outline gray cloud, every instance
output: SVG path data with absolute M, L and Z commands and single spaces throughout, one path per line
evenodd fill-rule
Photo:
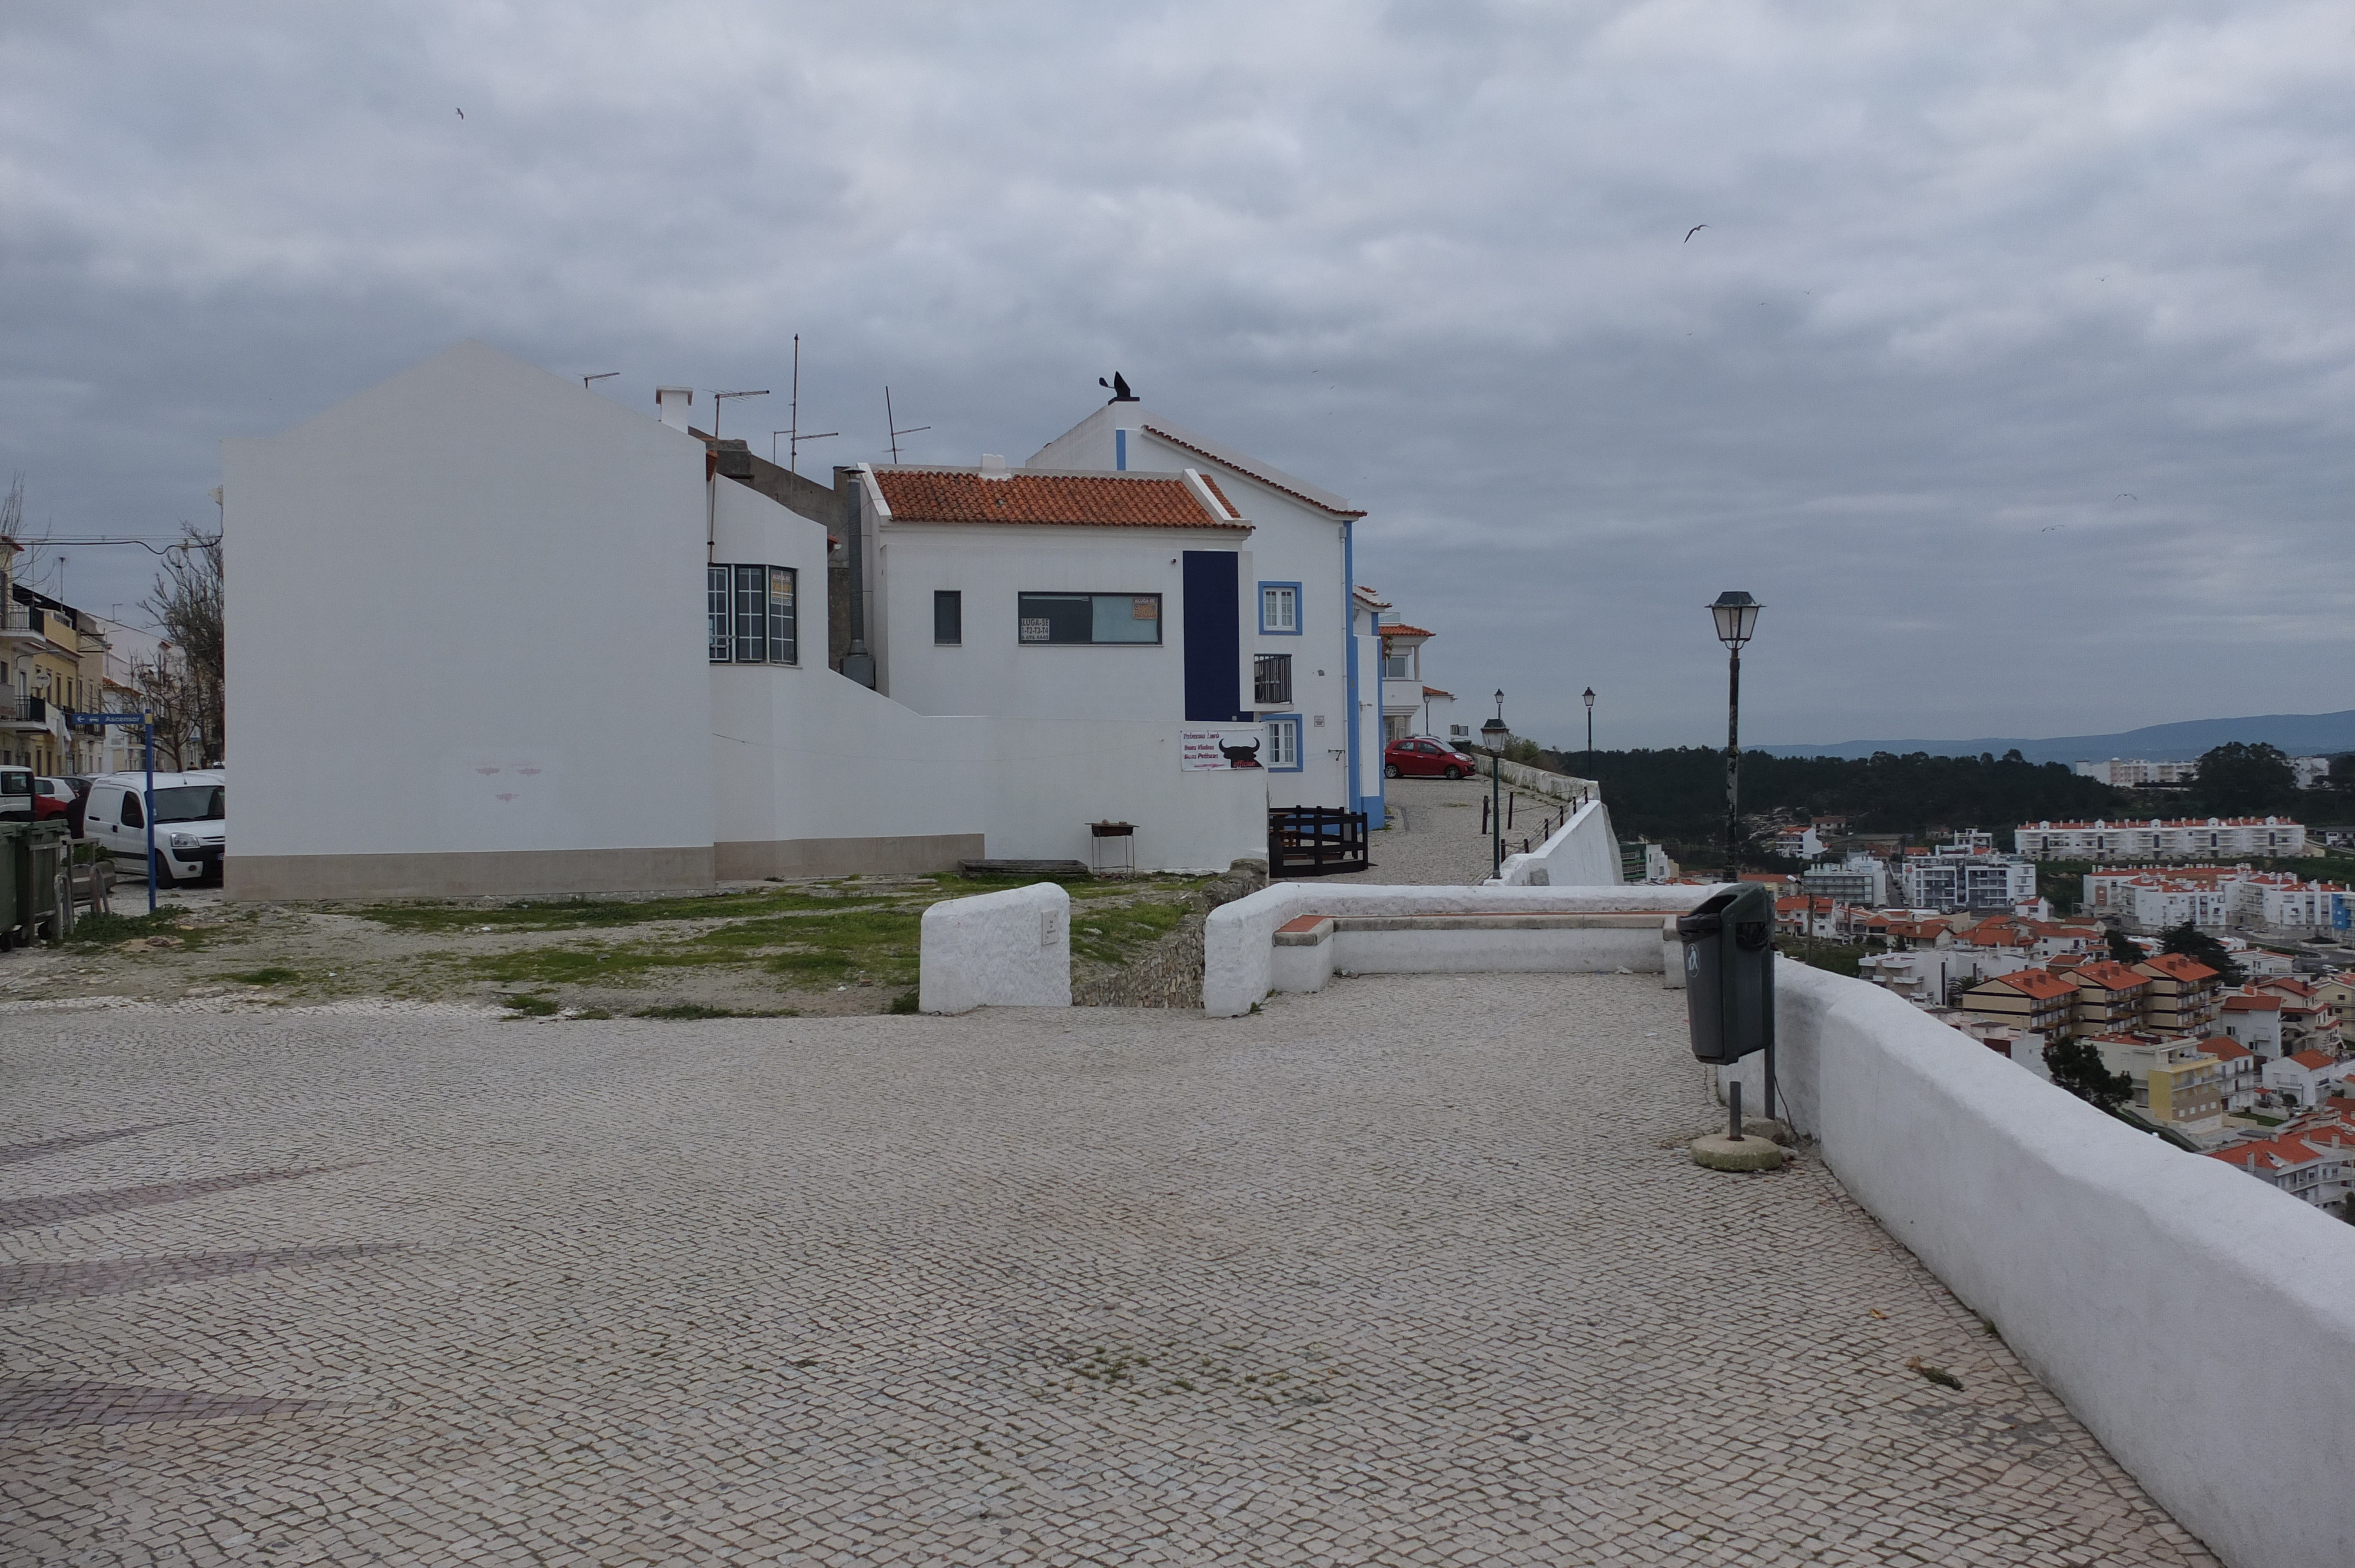
M 1082 415 L 1115 366 L 1167 412 L 1349 494 L 1369 509 L 1362 574 L 1437 631 L 1432 671 L 1460 693 L 1503 686 L 1524 729 L 1567 737 L 1591 683 L 1612 743 L 1707 741 L 1721 722 L 1721 660 L 1699 607 L 1731 585 L 1770 603 L 1744 688 L 1754 738 L 2098 731 L 2209 714 L 2345 706 L 2355 341 L 2348 270 L 2355 33 L 2334 5 L 1167 5 L 96 7 L 0 21 L 0 465 L 27 470 L 31 516 L 69 533 L 203 519 L 218 437 L 278 429 L 460 336 L 476 335 L 645 407 L 655 381 L 783 387 L 791 334 L 805 334 L 805 424 L 847 432 L 818 461 L 878 456 L 885 382 L 932 459 L 1029 450 Z M 69 591 L 93 605 L 135 598 L 146 567 L 120 551 L 76 556 Z M 782 399 L 735 406 L 751 435 L 784 422 Z

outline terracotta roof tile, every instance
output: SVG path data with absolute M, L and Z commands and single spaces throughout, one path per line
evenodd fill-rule
M 1197 528 L 1239 531 L 1250 525 L 1211 516 L 1182 479 L 1009 472 L 1007 477 L 986 479 L 971 471 L 878 467 L 872 471 L 896 521 Z

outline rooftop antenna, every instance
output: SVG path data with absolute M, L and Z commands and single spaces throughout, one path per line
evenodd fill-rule
M 900 460 L 896 438 L 901 434 L 910 434 L 931 429 L 930 426 L 901 429 L 896 426 L 891 405 L 890 390 L 887 384 L 885 387 L 887 406 L 887 429 L 890 432 L 890 440 L 891 461 L 896 465 Z
M 726 399 L 766 396 L 770 393 L 765 389 L 760 390 L 716 391 L 712 394 L 714 400 L 714 421 L 713 439 L 717 440 L 720 434 L 721 402 Z
M 773 431 L 773 464 L 775 454 L 775 437 L 781 433 L 788 437 L 788 471 L 797 472 L 797 447 L 802 440 L 815 440 L 840 435 L 839 431 L 817 433 L 805 437 L 798 435 L 798 372 L 800 335 L 795 334 L 794 339 L 792 377 L 789 408 L 789 426 L 784 432 Z
M 618 376 L 621 373 L 617 372 L 588 374 L 582 376 L 584 389 L 588 388 L 593 381 Z

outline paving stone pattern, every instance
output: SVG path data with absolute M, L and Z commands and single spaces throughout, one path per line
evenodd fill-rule
M 1486 880 L 1492 872 L 1492 840 L 1481 829 L 1481 806 L 1490 799 L 1490 782 L 1481 779 L 1400 779 L 1385 781 L 1390 825 L 1369 836 L 1371 870 L 1292 880 L 1393 885 L 1403 884 L 1469 885 Z M 1507 853 L 1518 853 L 1525 839 L 1533 847 L 1543 840 L 1543 828 L 1562 808 L 1561 802 L 1522 790 L 1512 813 L 1513 828 L 1508 836 Z
M 1805 1157 L 1783 1175 L 1728 1176 L 1694 1169 L 1681 1143 L 1715 1120 L 1672 993 L 1638 976 L 1359 978 L 1234 1021 L 1167 1009 L 707 1022 L 481 1022 L 438 1012 L 264 1016 L 109 1010 L 16 1015 L 0 1045 L 0 1145 L 54 1147 L 0 1171 L 10 1294 L 0 1318 L 0 1560 L 14 1564 L 354 1563 L 1722 1564 L 2211 1564 L 1983 1329 Z M 77 1197 L 176 1185 L 183 1197 L 133 1207 Z M 1949 1370 L 1960 1393 L 1926 1382 L 1908 1361 Z

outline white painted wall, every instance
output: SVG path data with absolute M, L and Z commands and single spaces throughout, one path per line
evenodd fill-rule
M 1190 468 L 1211 476 L 1230 503 L 1254 525 L 1241 574 L 1243 599 L 1241 706 L 1254 709 L 1250 680 L 1253 654 L 1290 653 L 1294 660 L 1294 701 L 1284 707 L 1256 710 L 1300 714 L 1303 769 L 1271 774 L 1268 784 L 1273 805 L 1348 805 L 1348 760 L 1330 755 L 1348 748 L 1348 588 L 1345 564 L 1345 528 L 1341 520 L 1269 483 L 1155 435 L 1144 426 L 1155 418 L 1139 403 L 1106 405 L 1032 456 L 1030 469 L 1105 471 L 1115 468 L 1116 431 L 1127 429 L 1127 471 L 1175 472 Z M 1257 588 L 1262 582 L 1294 582 L 1302 587 L 1299 635 L 1261 634 Z M 1379 704 L 1379 670 L 1362 694 Z
M 890 629 L 889 695 L 922 714 L 988 714 L 1042 718 L 1124 720 L 1183 718 L 1185 655 L 1182 555 L 1187 549 L 1236 551 L 1240 536 L 1225 532 L 1037 525 L 890 524 L 879 530 L 879 592 Z M 1162 595 L 1162 642 L 1156 644 L 1028 645 L 1018 642 L 1018 596 L 1028 590 Z M 963 594 L 964 640 L 959 646 L 938 646 L 932 639 L 934 593 L 953 589 Z
M 2355 1539 L 2355 1493 L 2346 1486 L 2347 1456 L 2355 1450 L 2355 1413 L 2340 1377 L 2315 1374 L 2355 1365 L 2355 1234 L 2343 1223 L 2219 1162 L 2187 1154 L 2111 1119 L 1875 987 L 1784 960 L 1776 969 L 1778 1075 L 1791 1112 L 1850 1193 L 1977 1312 L 2172 1514 L 2235 1568 L 2345 1568 Z
M 1496 881 L 1509 885 L 1617 885 L 1623 876 L 1619 848 L 1605 806 L 1600 800 L 1593 800 L 1573 810 L 1564 824 L 1534 851 L 1508 856 Z
M 1021 888 L 938 903 L 924 910 L 920 933 L 920 1011 L 931 1013 L 961 1013 L 980 1006 L 1070 1007 L 1070 897 L 1060 885 L 1042 883 Z
M 238 746 L 239 855 L 299 855 L 704 846 L 711 843 L 710 760 L 703 704 L 704 448 L 690 437 L 476 342 L 454 346 L 277 436 L 224 441 L 228 724 Z
M 1682 913 L 1694 906 L 1712 890 L 1688 886 L 1539 887 L 1402 885 L 1279 883 L 1209 912 L 1205 924 L 1204 1009 L 1213 1016 L 1237 1016 L 1265 998 L 1273 985 L 1273 934 L 1279 927 L 1302 915 L 1552 914 L 1593 911 Z M 1646 969 L 1661 961 L 1657 928 L 1611 934 L 1612 961 L 1600 967 Z M 1480 972 L 1477 954 L 1469 952 L 1456 972 Z M 1600 956 L 1604 943 L 1582 944 Z M 1617 943 L 1625 938 L 1624 957 Z

